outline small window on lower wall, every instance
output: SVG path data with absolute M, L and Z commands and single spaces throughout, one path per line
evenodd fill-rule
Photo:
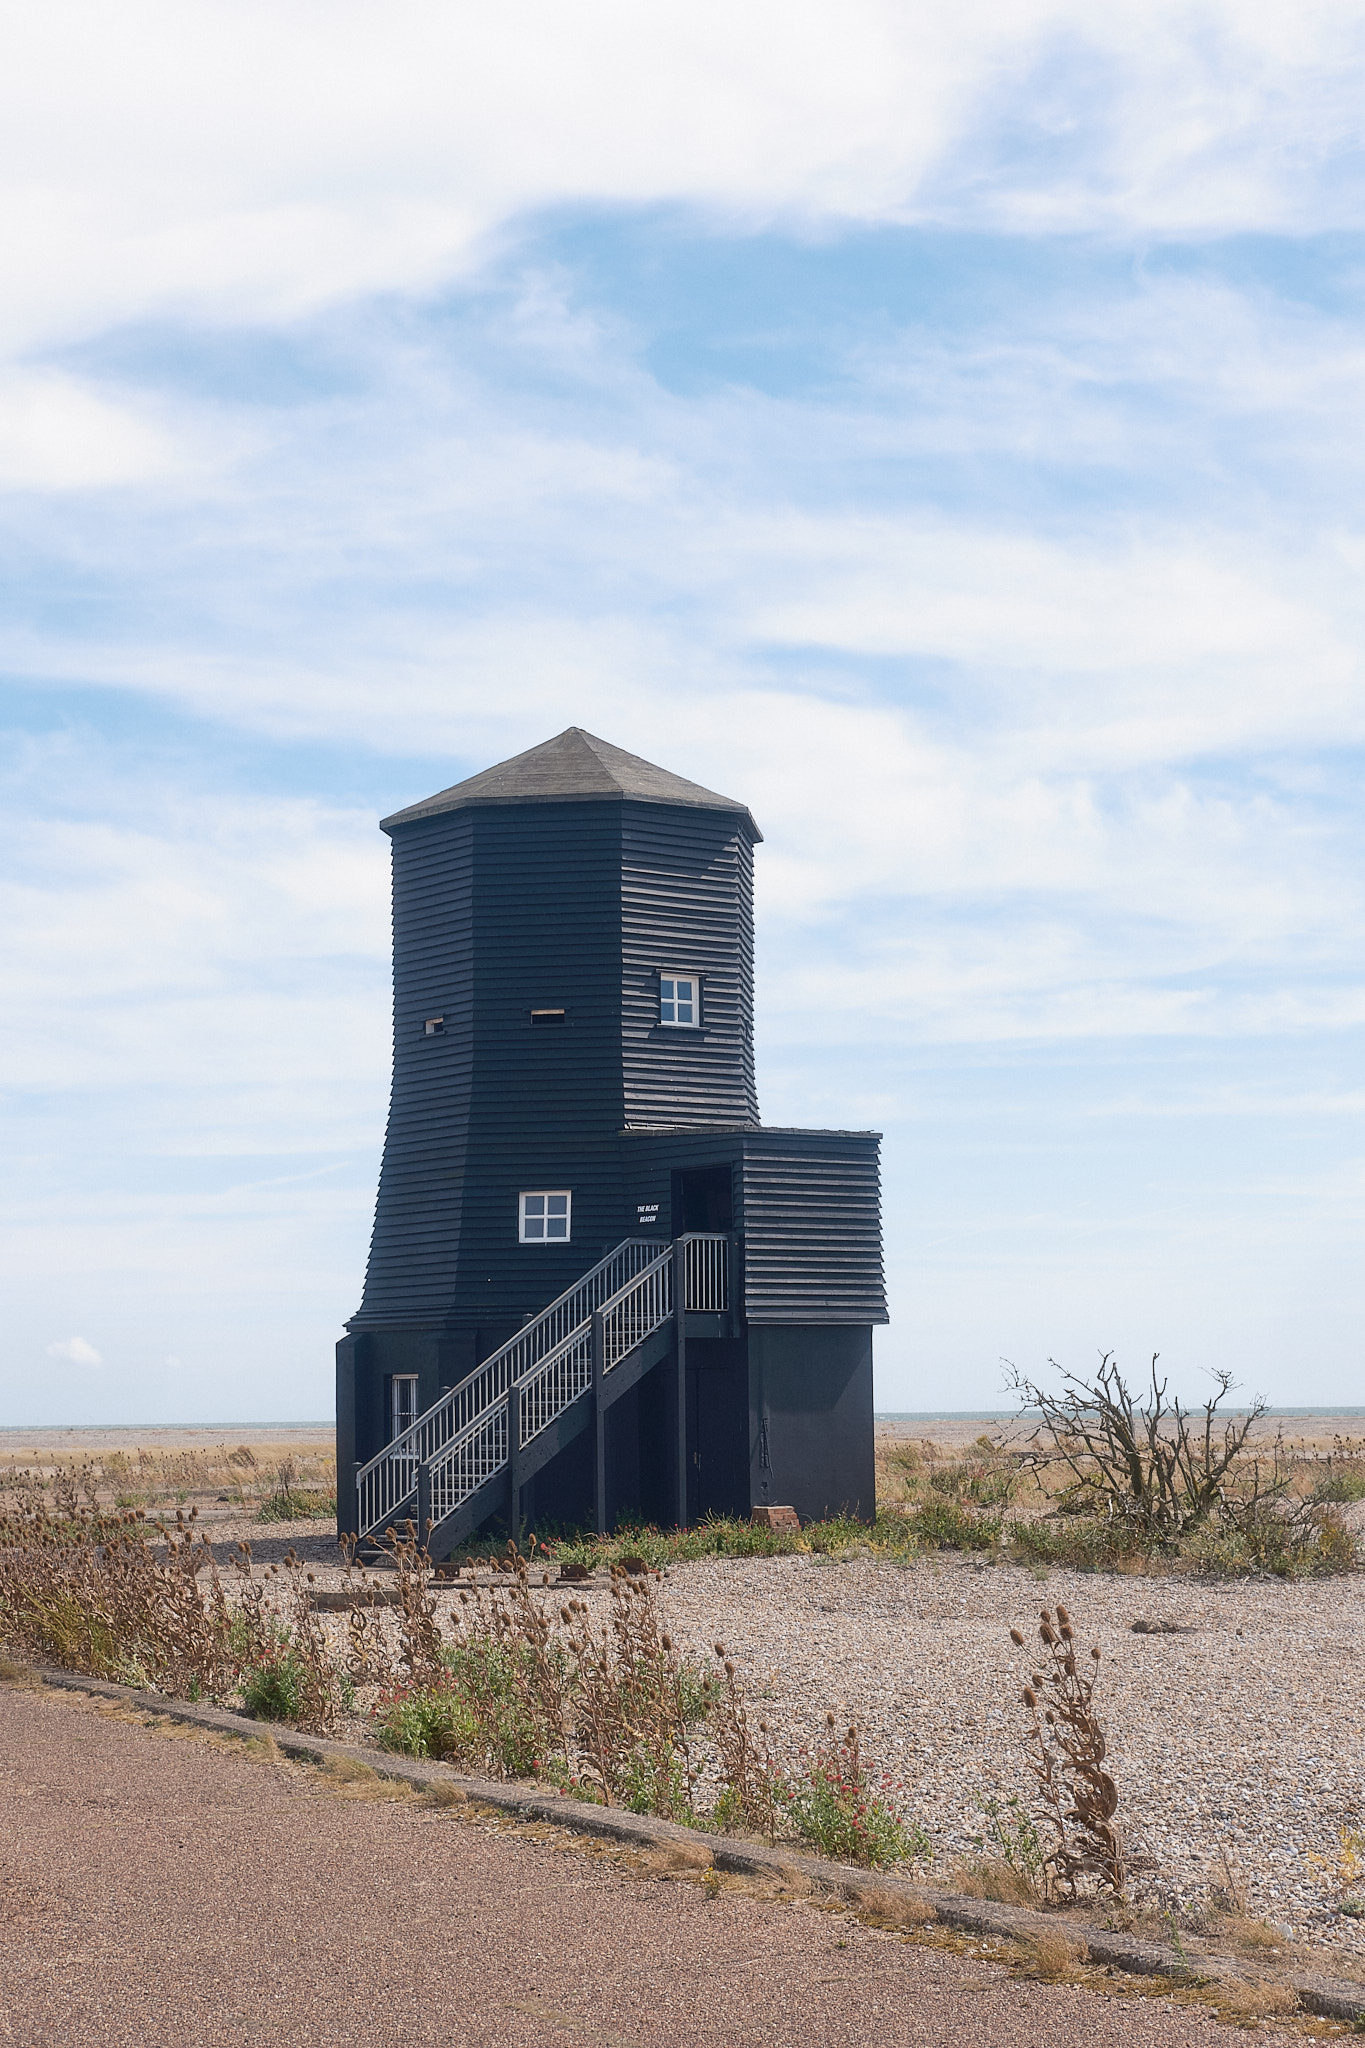
M 522 1243 L 567 1242 L 570 1238 L 571 1214 L 571 1194 L 567 1191 L 522 1192 L 519 1197 L 519 1236 Z

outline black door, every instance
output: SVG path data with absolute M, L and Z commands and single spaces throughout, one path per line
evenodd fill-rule
M 747 1350 L 743 1339 L 690 1340 L 688 1351 L 689 1521 L 696 1522 L 711 1514 L 743 1518 L 749 1513 L 748 1405 Z

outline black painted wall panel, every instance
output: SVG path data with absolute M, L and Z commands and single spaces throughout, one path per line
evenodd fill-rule
M 623 1116 L 620 1044 L 620 804 L 547 804 L 475 813 L 474 943 L 479 966 L 474 1028 L 474 1086 L 470 1106 L 458 1272 L 450 1304 L 460 1321 L 531 1314 L 571 1284 L 619 1238 L 619 1165 L 614 1140 Z M 518 1243 L 518 1193 L 537 1189 L 569 1189 L 573 1196 L 572 1240 L 566 1245 Z M 563 1025 L 534 1026 L 531 1010 L 563 1007 Z
M 875 1481 L 871 1328 L 771 1326 L 749 1330 L 751 1489 L 753 1504 L 791 1504 L 804 1521 L 846 1511 L 868 1521 L 875 1516 Z
M 723 1126 L 759 1122 L 753 1056 L 753 846 L 732 815 L 628 802 L 622 808 L 621 887 L 623 1121 L 630 1126 Z M 699 1028 L 673 1028 L 659 1023 L 659 978 L 670 969 L 690 971 L 701 977 L 701 1023 Z
M 455 1296 L 467 1141 L 474 1068 L 474 818 L 466 812 L 422 822 L 393 838 L 394 1060 L 391 1102 L 363 1300 L 351 1329 L 441 1318 Z M 422 1029 L 426 1018 L 444 1017 L 443 1034 L 428 1038 Z
M 660 1235 L 665 1238 L 683 1226 L 671 1210 L 673 1172 L 729 1163 L 736 1180 L 732 1213 L 741 1244 L 743 1310 L 749 1322 L 869 1324 L 887 1321 L 880 1226 L 879 1139 L 877 1133 L 764 1130 L 641 1132 L 623 1140 L 625 1210 L 658 1202 Z
M 878 1138 L 870 1133 L 765 1132 L 760 1142 L 746 1143 L 741 1154 L 745 1313 L 751 1322 L 842 1323 L 858 1324 L 887 1321 L 881 1246 Z

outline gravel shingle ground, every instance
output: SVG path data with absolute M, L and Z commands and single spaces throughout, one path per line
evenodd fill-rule
M 1365 1831 L 1365 1577 L 1293 1584 L 1051 1573 L 1041 1585 L 1026 1570 L 943 1554 L 907 1567 L 868 1561 L 831 1564 L 805 1557 L 697 1563 L 669 1573 L 665 1602 L 678 1639 L 694 1648 L 723 1639 L 751 1691 L 788 1739 L 811 1739 L 827 1708 L 859 1721 L 869 1750 L 904 1780 L 912 1807 L 938 1843 L 940 1864 L 970 1850 L 977 1799 L 1026 1790 L 1026 1718 L 1016 1699 L 1031 1659 L 1008 1641 L 1009 1626 L 1034 1627 L 1042 1604 L 1066 1604 L 1084 1642 L 1102 1649 L 1100 1700 L 1127 1829 L 1158 1867 L 1143 1883 L 1164 1901 L 1195 1900 L 1224 1881 L 1220 1845 L 1247 1886 L 1251 1913 L 1365 1954 L 1365 1924 L 1335 1912 L 1328 1869 L 1335 1862 L 1342 1828 Z M 1176 1620 L 1190 1633 L 1134 1635 L 1137 1618 Z
M 1085 1641 L 1103 1652 L 1100 1697 L 1125 1824 L 1135 1847 L 1156 1861 L 1138 1885 L 1165 1907 L 1194 1904 L 1225 1881 L 1220 1848 L 1247 1889 L 1249 1911 L 1295 1933 L 1365 1957 L 1365 1922 L 1339 1913 L 1334 1875 L 1342 1830 L 1365 1833 L 1365 1575 L 1297 1583 L 1052 1572 L 1040 1583 L 1027 1569 L 943 1553 L 908 1564 L 809 1557 L 706 1561 L 670 1568 L 662 1590 L 668 1621 L 687 1653 L 703 1657 L 721 1639 L 735 1660 L 746 1692 L 791 1751 L 819 1735 L 826 1710 L 858 1721 L 869 1757 L 905 1783 L 907 1802 L 935 1841 L 940 1874 L 972 1849 L 980 1798 L 1027 1792 L 1026 1719 L 1016 1700 L 1031 1657 L 1008 1641 L 1011 1624 L 1030 1631 L 1042 1605 L 1066 1604 Z M 303 1523 L 292 1529 L 250 1528 L 259 1556 L 295 1542 L 324 1582 L 339 1581 L 331 1532 Z M 1188 1633 L 1134 1635 L 1136 1618 L 1181 1623 Z M 586 1591 L 594 1604 L 608 1597 L 601 1586 Z
M 988 2042 L 995 2048 L 1183 2048 L 1228 2037 L 1205 2011 L 1165 2000 L 1018 1981 L 988 1958 L 915 1946 L 800 1902 L 777 1905 L 724 1891 L 713 1901 L 698 1883 L 652 1882 L 546 1840 L 412 1804 L 353 1802 L 300 1766 L 273 1764 L 193 1738 L 175 1741 L 100 1713 L 88 1699 L 0 1688 L 0 2039 L 19 2048 L 148 2048 L 307 2041 L 314 2048 L 574 2048 L 867 2048 L 886 2042 L 929 2048 Z M 1269 2047 L 1292 2038 L 1275 2027 L 1260 2034 Z

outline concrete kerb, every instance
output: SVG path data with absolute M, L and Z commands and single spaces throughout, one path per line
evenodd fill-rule
M 35 1667 L 35 1676 L 49 1686 L 109 1700 L 134 1709 L 247 1742 L 270 1735 L 283 1755 L 303 1762 L 361 1764 L 379 1776 L 426 1792 L 437 1783 L 455 1787 L 473 1804 L 648 1850 L 706 1850 L 717 1870 L 768 1879 L 778 1885 L 794 1881 L 858 1907 L 880 1895 L 926 1910 L 940 1926 L 1026 1945 L 1042 1935 L 1062 1932 L 1084 1950 L 1091 1964 L 1186 1985 L 1254 1981 L 1235 1960 L 1203 1954 L 1192 1956 L 1171 1945 L 1144 1942 L 1118 1932 L 1091 1929 L 1041 1913 L 937 1890 L 893 1874 L 866 1871 L 822 1858 L 735 1841 L 657 1818 L 462 1775 L 448 1768 L 299 1732 L 283 1725 L 54 1668 Z M 1365 1985 L 1313 1975 L 1288 1975 L 1283 1979 L 1307 2012 L 1351 2024 L 1365 2019 Z

